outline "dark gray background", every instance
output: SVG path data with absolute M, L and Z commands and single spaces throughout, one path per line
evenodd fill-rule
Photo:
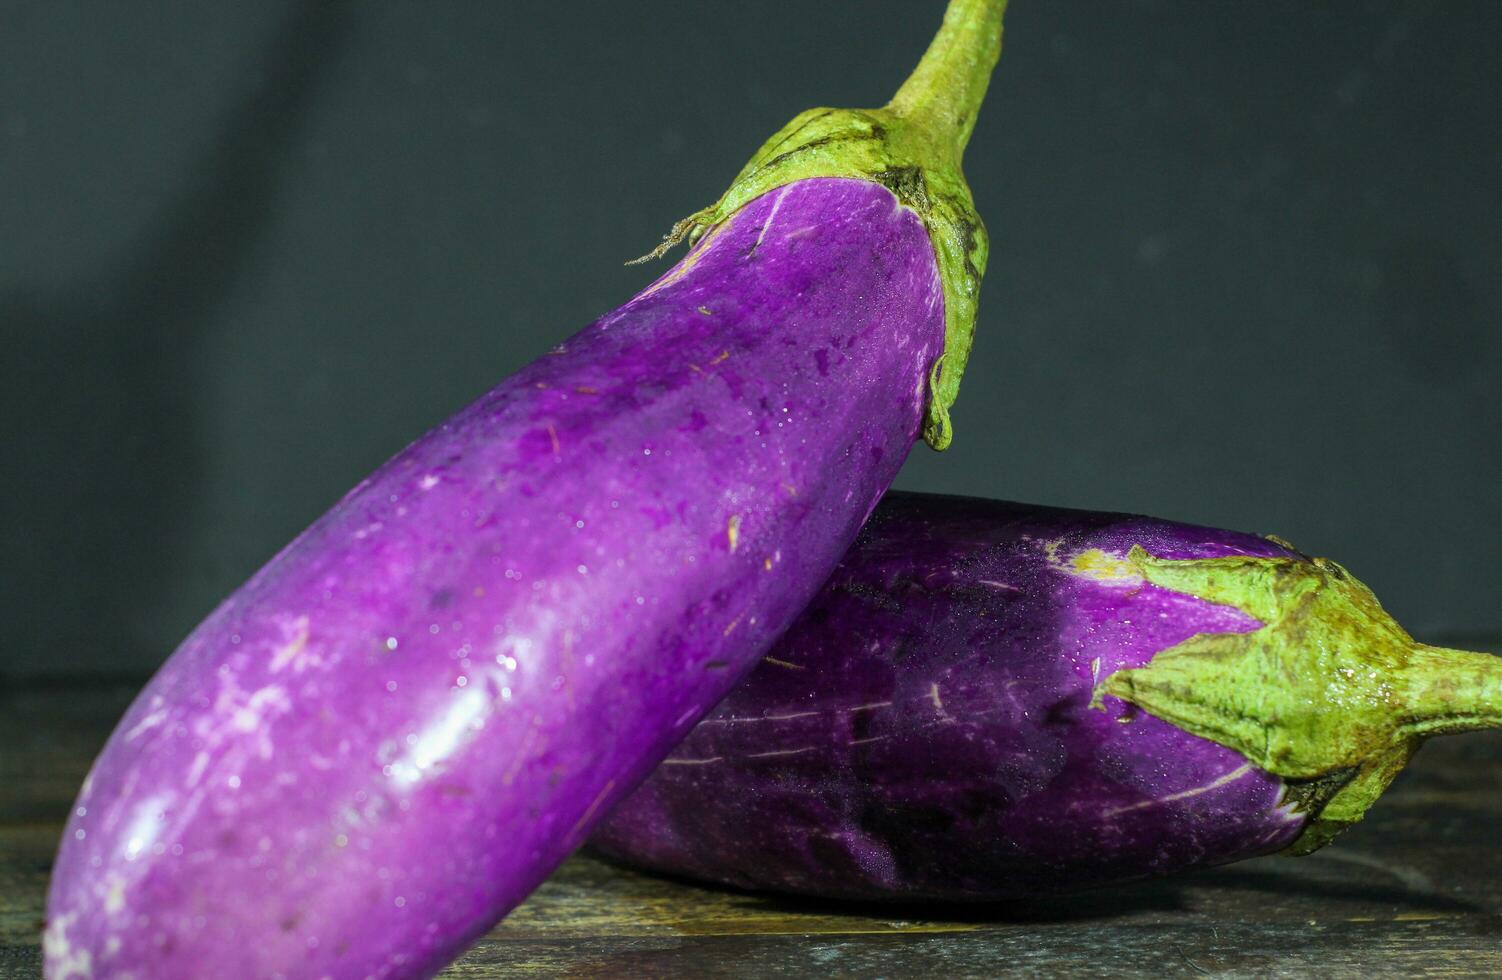
M 133 673 L 153 668 L 215 603 L 384 458 L 558 340 L 627 298 L 661 270 L 622 268 L 678 217 L 714 199 L 761 140 L 805 106 L 881 104 L 920 54 L 940 16 L 940 1 L 304 4 L 104 2 L 0 5 L 0 504 L 0 674 Z M 1502 459 L 1502 100 L 1502 4 L 1495 2 L 1072 2 L 1016 0 L 991 97 L 968 154 L 967 172 L 994 239 L 976 347 L 955 417 L 958 438 L 948 454 L 916 450 L 899 486 L 1115 509 L 1279 534 L 1347 564 L 1420 637 L 1446 640 L 1502 627 Z

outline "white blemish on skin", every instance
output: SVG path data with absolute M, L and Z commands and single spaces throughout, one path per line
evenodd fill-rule
M 245 707 L 237 711 L 234 718 L 236 726 L 247 731 L 252 730 L 259 725 L 260 716 L 267 706 L 271 706 L 283 713 L 290 708 L 290 701 L 284 689 L 276 686 L 268 686 L 253 692 Z
M 419 488 L 423 491 L 428 491 L 439 485 L 440 479 L 436 474 L 430 473 L 423 476 L 418 483 Z
M 874 710 L 891 706 L 893 702 L 889 700 L 886 701 L 876 702 L 860 705 L 847 709 L 848 713 L 852 714 L 863 711 Z
M 300 616 L 283 626 L 284 640 L 273 656 L 269 668 L 272 673 L 278 672 L 290 665 L 294 665 L 294 672 L 301 673 L 309 664 L 309 660 L 317 660 L 308 656 L 305 651 L 309 634 L 309 621 L 307 616 Z
M 230 717 L 230 723 L 233 728 L 244 733 L 253 733 L 263 728 L 263 716 L 269 713 L 280 715 L 290 710 L 291 702 L 284 689 L 278 686 L 272 685 L 254 691 L 244 704 L 233 708 Z M 262 753 L 263 757 L 269 757 L 270 752 L 269 738 L 263 738 Z
M 75 912 L 53 918 L 49 921 L 43 937 L 43 949 L 47 967 L 47 975 L 54 980 L 70 980 L 75 977 L 88 978 L 92 976 L 92 956 L 87 949 L 73 950 L 67 936 L 67 929 L 75 916 Z
M 851 746 L 860 745 L 883 740 L 893 737 L 889 734 L 885 734 L 861 739 L 851 740 L 846 744 Z
M 187 774 L 187 782 L 190 787 L 198 784 L 202 777 L 209 761 L 209 754 L 205 751 L 201 751 L 196 754 L 193 762 Z
M 256 753 L 265 760 L 273 755 L 273 742 L 270 730 L 271 722 L 291 709 L 292 703 L 285 690 L 277 685 L 269 685 L 247 695 L 231 675 L 221 674 L 221 689 L 215 700 L 211 713 L 201 717 L 194 723 L 194 733 L 203 740 L 203 747 L 211 752 L 226 741 L 242 735 L 254 735 Z
M 668 758 L 664 759 L 662 764 L 667 765 L 704 765 L 724 760 L 722 756 L 716 756 L 705 758 Z
M 112 875 L 107 880 L 104 886 L 104 901 L 103 906 L 106 913 L 110 915 L 116 915 L 124 909 L 124 901 L 125 881 L 120 875 Z
M 1112 809 L 1103 813 L 1103 817 L 1111 817 L 1124 813 L 1194 797 L 1225 786 L 1241 778 L 1251 772 L 1252 766 L 1249 762 L 1236 769 L 1226 773 L 1204 785 L 1156 799 L 1143 801 L 1125 806 Z
M 979 580 L 981 584 L 997 590 L 1017 592 L 1022 592 L 1020 588 L 1006 583 L 994 580 Z
M 153 711 L 125 733 L 124 740 L 131 741 L 150 729 L 159 726 L 168 716 L 168 712 L 163 708 L 162 710 Z
M 940 688 L 938 682 L 932 682 L 930 686 L 929 699 L 933 704 L 935 709 L 944 721 L 952 723 L 955 719 L 947 711 L 940 697 Z
M 383 529 L 383 522 L 378 521 L 368 524 L 363 528 L 354 532 L 353 537 L 357 540 L 362 540 Z

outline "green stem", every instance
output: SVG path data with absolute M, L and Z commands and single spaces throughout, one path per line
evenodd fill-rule
M 1405 732 L 1420 737 L 1476 731 L 1502 727 L 1502 656 L 1416 644 L 1403 674 L 1405 689 L 1399 695 L 1404 710 L 1410 719 L 1403 727 Z
M 935 140 L 941 140 L 952 153 L 951 162 L 957 166 L 971 135 L 1001 49 L 1003 15 L 1008 0 L 950 0 L 941 27 L 919 63 L 885 108 L 891 113 L 927 131 Z

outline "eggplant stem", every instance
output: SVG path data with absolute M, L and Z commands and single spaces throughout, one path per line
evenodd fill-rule
M 1502 658 L 1491 654 L 1436 647 L 1416 642 L 1404 673 L 1405 688 L 1400 697 L 1410 719 L 1401 727 L 1404 733 L 1418 738 L 1502 728 Z
M 886 106 L 887 111 L 928 132 L 931 138 L 949 142 L 954 166 L 959 163 L 971 135 L 1001 49 L 1003 16 L 1008 0 L 951 0 L 945 12 L 943 23 L 917 66 Z

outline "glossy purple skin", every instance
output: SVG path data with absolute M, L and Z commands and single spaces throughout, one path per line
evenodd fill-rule
M 919 220 L 879 184 L 821 178 L 787 186 L 749 204 L 655 285 L 503 383 L 386 464 L 267 565 L 194 632 L 137 699 L 94 766 L 67 827 L 50 896 L 46 959 L 53 977 L 72 976 L 86 955 L 92 974 L 148 977 L 405 976 L 433 973 L 526 896 L 764 652 L 830 574 L 918 435 L 928 371 L 943 347 L 943 299 L 930 241 Z
M 1072 563 L 1092 548 L 1120 558 L 1135 544 L 1166 558 L 1292 554 L 1260 537 L 1133 516 L 1056 509 L 972 499 L 895 493 L 887 496 L 826 587 L 756 669 L 598 829 L 591 843 L 608 855 L 648 868 L 745 887 L 851 899 L 1006 899 L 1084 888 L 1220 864 L 1277 850 L 1295 839 L 1305 819 L 1280 804 L 1282 784 L 1234 752 L 1138 712 L 1109 697 L 1102 711 L 1089 708 L 1096 677 L 1146 663 L 1155 653 L 1200 632 L 1241 632 L 1260 625 L 1241 612 L 1129 579 L 1092 579 Z

